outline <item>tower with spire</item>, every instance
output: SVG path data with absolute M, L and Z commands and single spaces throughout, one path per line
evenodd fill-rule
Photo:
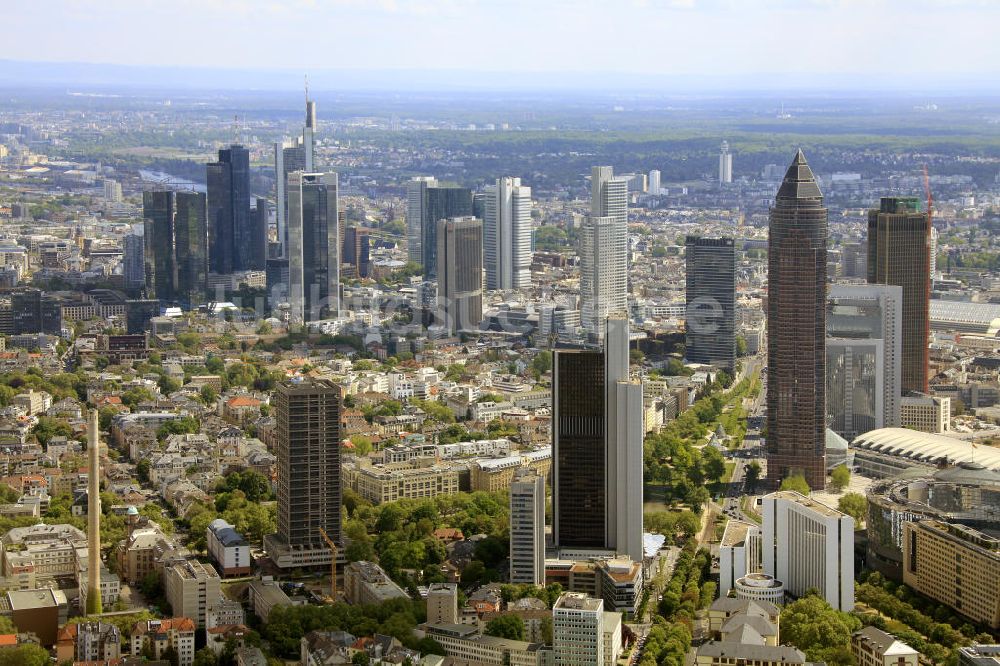
M 786 172 L 770 214 L 769 228 L 767 325 L 768 329 L 767 442 L 768 477 L 780 480 L 792 474 L 803 474 L 811 489 L 823 488 L 825 484 L 825 354 L 827 209 L 823 205 L 823 195 L 800 149 Z

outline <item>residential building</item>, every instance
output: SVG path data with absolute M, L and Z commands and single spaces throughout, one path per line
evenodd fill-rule
M 435 258 L 438 263 L 436 270 L 438 285 L 438 319 L 453 336 L 460 331 L 478 330 L 483 319 L 482 288 L 483 247 L 482 242 L 483 226 L 482 221 L 474 217 L 454 217 L 437 221 L 436 241 L 437 245 Z
M 207 546 L 208 553 L 216 562 L 221 574 L 225 576 L 242 576 L 249 575 L 252 570 L 252 560 L 249 543 L 233 526 L 223 519 L 219 518 L 211 522 L 206 530 Z
M 391 579 L 381 567 L 371 562 L 361 561 L 349 562 L 344 568 L 344 594 L 347 601 L 355 605 L 378 604 L 393 599 L 409 599 L 409 595 Z
M 165 597 L 175 613 L 193 619 L 198 628 L 204 628 L 208 612 L 221 596 L 221 580 L 214 568 L 196 560 L 187 560 L 164 567 L 163 586 Z
M 524 470 L 516 476 L 510 487 L 510 583 L 544 586 L 545 534 L 545 478 L 529 470 Z
M 797 597 L 804 595 L 807 590 L 815 588 L 834 609 L 845 611 L 854 610 L 854 522 L 853 518 L 793 491 L 780 491 L 762 497 L 761 518 L 763 573 L 784 583 L 786 592 Z
M 58 628 L 66 623 L 68 616 L 68 604 L 65 593 L 61 590 L 46 587 L 37 589 L 21 590 L 9 590 L 0 600 L 7 614 L 19 633 L 30 633 L 37 637 L 39 644 L 46 649 L 50 648 L 56 643 Z
M 307 378 L 283 382 L 278 385 L 272 399 L 276 415 L 277 493 L 278 498 L 277 533 L 266 537 L 265 546 L 272 559 L 281 568 L 326 565 L 331 563 L 331 553 L 320 533 L 321 528 L 334 542 L 341 543 L 341 476 L 340 427 L 341 395 L 340 388 L 330 380 Z
M 996 666 L 1000 665 L 1000 645 L 975 645 L 967 647 L 961 647 L 957 649 L 958 653 L 958 662 L 959 666 Z
M 484 666 L 543 666 L 545 652 L 541 644 L 507 639 L 481 634 L 477 627 L 461 624 L 429 624 L 426 628 L 428 635 L 442 646 L 450 659 L 456 663 L 471 664 L 480 664 Z
M 130 635 L 131 647 L 131 654 L 136 655 L 143 654 L 144 649 L 148 647 L 154 659 L 162 659 L 166 651 L 171 648 L 177 655 L 177 666 L 191 666 L 194 660 L 195 648 L 195 633 L 196 627 L 194 621 L 186 617 L 175 617 L 169 619 L 140 621 L 134 626 Z
M 823 488 L 826 480 L 825 451 L 826 430 L 825 415 L 825 346 L 827 209 L 823 205 L 823 196 L 800 149 L 789 166 L 770 212 L 768 266 L 767 462 L 769 478 L 779 479 L 802 472 L 811 488 Z
M 340 311 L 340 266 L 341 238 L 338 211 L 338 177 L 335 172 L 323 173 L 292 172 L 288 174 L 286 189 L 288 205 L 288 244 L 286 252 L 289 273 L 288 294 L 291 319 L 301 323 L 338 316 Z
M 827 414 L 830 428 L 849 441 L 858 435 L 881 427 L 896 427 L 900 424 L 902 293 L 901 287 L 890 285 L 851 286 L 835 284 L 830 286 L 827 302 L 826 377 Z
M 433 583 L 429 586 L 426 600 L 427 610 L 427 623 L 432 624 L 459 624 L 458 599 L 458 587 L 456 583 Z
M 951 398 L 931 395 L 912 394 L 901 398 L 901 414 L 900 425 L 904 428 L 930 433 L 944 433 L 951 430 Z
M 581 593 L 569 592 L 560 596 L 553 607 L 553 649 L 556 666 L 612 666 L 616 661 L 606 661 L 604 628 L 605 616 L 603 600 L 591 598 Z
M 654 169 L 649 171 L 648 176 L 648 194 L 652 196 L 657 196 L 661 194 L 661 171 Z
M 858 666 L 919 666 L 920 653 L 891 635 L 872 626 L 868 626 L 854 633 L 851 640 L 851 652 L 855 659 Z
M 933 520 L 907 521 L 903 525 L 903 583 L 923 595 L 949 606 L 965 617 L 994 629 L 1000 628 L 1000 539 L 970 527 Z
M 642 561 L 642 509 L 641 486 L 642 473 L 643 409 L 642 384 L 629 379 L 629 325 L 624 316 L 607 319 L 603 350 L 558 350 L 554 356 L 553 379 L 553 532 L 555 545 L 561 549 L 610 551 Z
M 868 214 L 868 254 L 867 267 L 869 283 L 902 286 L 902 367 L 901 374 L 902 390 L 926 393 L 928 389 L 929 343 L 930 251 L 930 214 L 921 210 L 920 200 L 915 197 L 882 197 L 879 210 L 870 210 Z
M 690 362 L 715 366 L 733 375 L 736 363 L 735 307 L 735 280 L 736 252 L 733 238 L 708 238 L 687 236 L 685 249 L 686 267 L 685 357 Z
M 121 633 L 115 625 L 102 622 L 82 622 L 78 624 L 67 624 L 59 630 L 56 641 L 56 659 L 60 664 L 67 661 L 84 662 L 109 661 L 119 659 L 122 653 L 122 640 Z
M 249 604 L 255 614 L 261 621 L 266 622 L 271 611 L 276 607 L 293 605 L 292 601 L 282 589 L 280 585 L 269 576 L 265 576 L 260 580 L 252 580 L 249 585 L 248 594 Z
M 495 184 L 485 187 L 483 227 L 483 250 L 487 289 L 494 290 L 522 289 L 531 286 L 532 241 L 531 188 L 521 184 L 520 178 L 503 177 L 497 179 Z

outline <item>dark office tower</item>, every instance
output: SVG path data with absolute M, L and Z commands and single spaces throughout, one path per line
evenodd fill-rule
M 370 229 L 363 227 L 352 226 L 344 229 L 344 237 L 342 253 L 342 262 L 353 267 L 356 276 L 360 278 L 368 278 L 370 271 Z
M 439 321 L 445 325 L 452 334 L 466 330 L 478 330 L 483 318 L 482 299 L 483 267 L 482 220 L 469 216 L 438 220 L 436 237 L 437 247 L 436 253 L 438 290 Z
M 160 312 L 159 301 L 154 299 L 142 299 L 138 300 L 130 300 L 126 301 L 126 318 L 127 332 L 129 335 L 140 334 L 149 329 L 149 325 L 152 318 L 158 316 Z
M 770 213 L 768 267 L 768 384 L 767 389 L 768 477 L 782 479 L 792 474 L 802 473 L 811 488 L 823 488 L 825 484 L 825 316 L 827 216 L 822 194 L 800 149 L 787 171 Z
M 733 238 L 704 238 L 688 236 L 686 240 L 686 357 L 691 362 L 712 365 L 732 373 L 735 367 L 736 350 L 735 333 L 735 248 Z
M 272 399 L 276 414 L 277 498 L 277 533 L 265 537 L 265 548 L 276 565 L 282 569 L 330 565 L 331 555 L 321 533 L 321 528 L 335 543 L 341 543 L 341 486 L 340 417 L 341 392 L 339 387 L 330 381 L 309 378 L 279 383 Z
M 144 262 L 143 254 L 144 250 L 144 239 L 142 235 L 136 234 L 127 234 L 123 240 L 123 257 L 122 262 L 124 287 L 128 290 L 141 290 L 145 283 Z
M 174 300 L 174 287 L 176 276 L 174 253 L 174 217 L 175 211 L 174 191 L 148 191 L 143 193 L 145 283 L 147 295 L 160 301 L 169 302 Z
M 296 172 L 289 174 L 287 184 L 288 214 L 288 241 L 287 252 L 289 272 L 289 285 L 288 298 L 292 320 L 299 323 L 318 320 L 324 317 L 336 317 L 339 312 L 339 278 L 341 239 L 338 221 L 338 178 L 335 172 L 316 174 Z
M 186 191 L 144 192 L 145 243 L 144 254 L 148 295 L 166 302 L 174 302 L 189 308 L 204 302 L 208 268 L 208 243 L 206 219 L 206 194 Z
M 14 334 L 28 334 L 43 333 L 55 335 L 60 335 L 62 328 L 62 312 L 60 304 L 55 298 L 45 295 L 42 291 L 35 289 L 31 289 L 15 293 L 11 296 L 11 308 Z
M 194 307 L 204 302 L 207 285 L 208 263 L 208 242 L 206 216 L 206 195 L 202 193 L 184 191 L 175 193 L 176 203 L 176 214 L 174 222 L 176 273 L 176 299 L 184 306 L 189 308 Z
M 915 391 L 924 393 L 928 391 L 930 260 L 930 218 L 926 212 L 922 212 L 919 199 L 908 197 L 882 197 L 879 210 L 870 210 L 868 222 L 868 260 L 867 267 L 869 283 L 902 286 L 902 373 L 901 384 L 903 392 Z
M 255 208 L 251 211 L 252 231 L 250 241 L 250 254 L 251 260 L 246 270 L 265 270 L 268 247 L 269 204 L 266 198 L 257 197 Z
M 289 262 L 287 257 L 272 257 L 267 259 L 265 271 L 267 295 L 269 308 L 275 309 L 280 303 L 287 302 L 288 296 L 289 270 Z
M 421 229 L 422 264 L 426 280 L 436 279 L 438 264 L 436 258 L 438 248 L 437 237 L 438 221 L 455 217 L 472 216 L 472 194 L 468 188 L 437 186 L 429 186 L 422 190 Z
M 213 273 L 226 274 L 251 268 L 252 258 L 252 227 L 250 214 L 249 153 L 244 146 L 234 145 L 227 149 L 218 150 L 219 160 L 206 165 L 209 233 L 209 249 L 210 269 Z
M 601 550 L 628 555 L 637 561 L 642 559 L 643 413 L 642 384 L 629 380 L 629 327 L 626 317 L 614 316 L 604 321 L 604 350 L 560 350 L 555 353 L 553 372 L 553 533 L 555 545 L 565 556 L 574 557 L 573 552 Z

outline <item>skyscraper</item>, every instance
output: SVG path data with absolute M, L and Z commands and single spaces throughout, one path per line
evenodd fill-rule
M 437 234 L 439 221 L 457 217 L 472 216 L 472 194 L 468 188 L 435 185 L 424 187 L 421 192 L 422 197 L 420 217 L 421 225 L 421 240 L 420 244 L 422 255 L 421 261 L 426 281 L 437 278 L 438 263 L 436 258 L 438 249 Z
M 487 289 L 522 289 L 530 286 L 531 280 L 530 268 L 532 259 L 531 244 L 532 238 L 531 189 L 520 184 L 520 178 L 504 177 L 496 180 L 495 185 L 487 186 L 485 190 L 483 219 L 484 257 Z
M 661 185 L 660 181 L 661 175 L 661 171 L 654 169 L 649 171 L 648 178 L 648 194 L 655 196 L 660 195 Z
M 800 149 L 785 175 L 770 213 L 768 267 L 768 311 L 767 460 L 769 477 L 780 479 L 801 472 L 812 489 L 825 486 L 825 346 L 827 209 L 823 205 L 823 196 Z
M 407 211 L 406 220 L 408 261 L 419 263 L 423 260 L 422 247 L 422 214 L 425 188 L 437 186 L 437 180 L 428 176 L 414 177 L 406 183 L 407 201 Z
M 276 188 L 276 217 L 277 239 L 285 252 L 288 237 L 287 224 L 288 220 L 287 205 L 287 175 L 296 171 L 314 172 L 315 168 L 314 161 L 314 138 L 317 127 L 315 103 L 308 99 L 308 89 L 306 95 L 306 117 L 302 135 L 294 140 L 285 140 L 274 143 Z
M 869 283 L 902 286 L 902 390 L 926 393 L 928 389 L 930 262 L 930 218 L 926 212 L 922 212 L 919 199 L 912 197 L 882 197 L 879 210 L 870 210 L 868 218 L 868 259 L 867 266 Z
M 148 293 L 161 301 L 178 303 L 186 307 L 196 306 L 204 301 L 208 269 L 208 238 L 206 222 L 206 194 L 187 191 L 150 191 L 143 193 L 145 282 Z
M 580 265 L 581 275 L 581 323 L 593 336 L 600 337 L 603 332 L 603 320 L 609 316 L 627 313 L 628 305 L 627 203 L 627 178 L 614 177 L 612 167 L 601 166 L 592 168 L 591 184 L 592 194 L 590 216 L 585 219 L 581 231 Z
M 312 173 L 294 172 L 288 175 L 287 186 L 288 210 L 288 245 L 287 252 L 289 276 L 288 296 L 292 321 L 303 322 L 313 321 L 326 317 L 336 317 L 339 312 L 340 233 L 338 219 L 338 173 Z
M 355 275 L 360 278 L 368 278 L 370 271 L 370 229 L 357 226 L 353 226 L 344 228 L 344 236 L 342 252 L 342 264 L 354 266 Z
M 729 151 L 729 144 L 725 139 L 722 143 L 719 158 L 719 185 L 732 183 L 732 155 Z
M 321 527 L 334 542 L 341 543 L 341 486 L 340 415 L 341 389 L 329 380 L 306 378 L 279 383 L 273 397 L 276 415 L 277 495 L 277 532 L 265 538 L 265 547 L 277 566 L 283 569 L 331 564 L 331 554 L 319 531 Z
M 266 264 L 268 243 L 269 203 L 265 198 L 257 197 L 255 207 L 251 212 L 251 223 L 252 229 L 250 243 L 250 264 L 244 269 L 249 270 L 265 270 Z
M 849 441 L 859 434 L 881 427 L 898 427 L 900 423 L 902 292 L 901 287 L 885 285 L 853 286 L 833 284 L 829 290 L 827 306 L 827 375 L 826 402 L 829 427 Z
M 142 235 L 134 233 L 130 233 L 123 238 L 123 250 L 122 269 L 124 285 L 127 290 L 140 290 L 145 284 L 144 259 L 144 239 Z
M 510 489 L 510 583 L 544 586 L 545 574 L 544 566 L 545 552 L 544 528 L 545 524 L 545 479 L 529 470 L 523 470 L 516 473 Z
M 211 271 L 218 274 L 226 274 L 251 268 L 254 230 L 251 223 L 250 206 L 249 152 L 245 147 L 233 144 L 230 148 L 218 150 L 218 161 L 206 164 L 209 238 L 209 266 Z
M 688 236 L 686 240 L 686 334 L 685 355 L 690 362 L 713 365 L 732 373 L 735 367 L 736 352 L 735 325 L 735 271 L 736 253 L 733 238 L 705 238 Z
M 642 560 L 642 501 L 643 401 L 641 384 L 629 380 L 629 326 L 625 317 L 607 318 L 603 350 L 558 350 L 555 354 L 553 373 L 553 534 L 557 548 L 569 551 L 608 550 L 628 555 L 638 562 Z
M 472 216 L 440 219 L 437 223 L 436 246 L 439 318 L 452 334 L 465 330 L 478 329 L 483 318 L 482 297 L 482 271 L 483 259 L 482 240 L 483 228 L 482 221 Z

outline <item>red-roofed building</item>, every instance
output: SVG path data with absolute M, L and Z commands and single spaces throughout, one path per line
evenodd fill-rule
M 169 648 L 173 647 L 178 656 L 178 666 L 191 666 L 194 660 L 195 648 L 195 633 L 196 625 L 192 619 L 184 617 L 159 620 L 150 620 L 136 623 L 131 634 L 132 654 L 136 655 L 141 654 L 146 645 L 151 647 L 154 659 L 161 659 L 164 652 Z
M 260 413 L 262 401 L 252 397 L 244 395 L 239 395 L 226 400 L 223 406 L 223 418 L 230 423 L 239 424 L 243 424 L 260 417 Z

